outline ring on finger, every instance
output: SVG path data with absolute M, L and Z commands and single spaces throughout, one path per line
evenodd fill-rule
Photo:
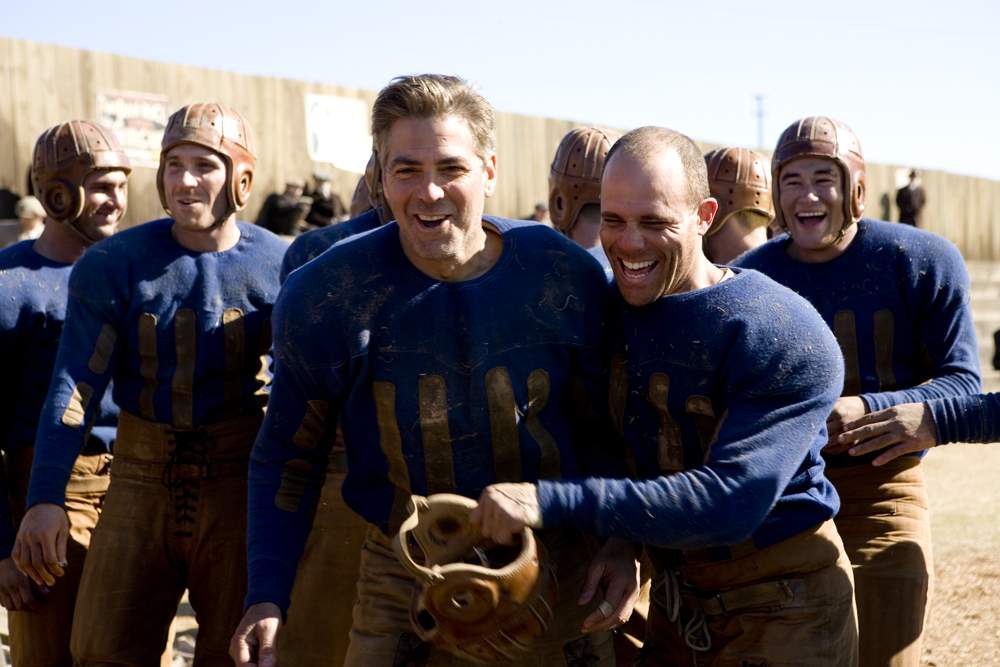
M 614 610 L 613 606 L 606 600 L 603 600 L 598 607 L 598 610 L 601 615 L 606 618 L 610 616 Z

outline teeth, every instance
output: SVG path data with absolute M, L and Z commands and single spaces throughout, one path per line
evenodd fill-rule
M 632 262 L 622 260 L 623 265 L 628 269 L 635 271 L 644 269 L 650 267 L 655 263 L 654 261 Z
M 814 218 L 825 217 L 825 212 L 805 212 L 803 213 L 797 213 L 798 217 L 803 218 Z
M 442 215 L 435 216 L 427 215 L 417 215 L 416 217 L 420 220 L 424 222 L 435 222 L 442 221 L 448 216 Z

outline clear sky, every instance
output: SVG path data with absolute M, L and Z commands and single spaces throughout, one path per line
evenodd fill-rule
M 666 125 L 704 141 L 749 146 L 757 145 L 757 95 L 763 96 L 763 144 L 770 149 L 785 126 L 801 116 L 823 114 L 841 118 L 857 131 L 869 160 L 1000 179 L 1000 2 L 983 0 L 826 2 L 804 0 L 685 2 L 638 0 L 556 2 L 513 0 L 503 2 L 418 0 L 310 2 L 101 2 L 9 0 L 0 11 L 0 35 L 162 61 L 344 85 L 377 90 L 394 75 L 429 71 L 456 73 L 474 82 L 498 110 L 571 119 L 625 128 L 648 124 Z

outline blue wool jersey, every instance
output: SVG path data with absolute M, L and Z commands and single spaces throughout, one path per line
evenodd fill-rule
M 844 396 L 860 396 L 870 412 L 898 404 L 980 392 L 980 380 L 977 344 L 969 304 L 969 279 L 962 257 L 953 244 L 934 234 L 905 225 L 865 219 L 859 221 L 857 234 L 843 254 L 825 263 L 802 263 L 788 256 L 789 235 L 783 234 L 736 259 L 735 265 L 759 270 L 805 297 L 820 313 L 839 341 L 845 360 Z M 831 465 L 849 465 L 867 462 L 878 453 L 855 458 L 845 454 L 828 457 Z
M 69 283 L 69 304 L 52 382 L 39 426 L 28 503 L 62 503 L 72 464 L 81 446 L 81 425 L 90 422 L 94 406 L 91 396 L 100 394 L 113 376 L 115 401 L 120 408 L 150 421 L 168 424 L 177 429 L 190 429 L 260 410 L 266 400 L 271 311 L 278 291 L 280 262 L 287 245 L 277 236 L 251 224 L 237 222 L 241 237 L 234 247 L 222 252 L 195 252 L 182 247 L 171 235 L 172 218 L 153 221 L 124 231 L 90 248 L 74 266 Z
M 475 498 L 490 483 L 576 475 L 597 465 L 590 455 L 611 442 L 586 417 L 601 414 L 596 396 L 605 383 L 599 352 L 607 284 L 599 265 L 581 248 L 545 226 L 487 216 L 484 220 L 503 236 L 502 256 L 483 276 L 463 282 L 440 282 L 417 270 L 405 256 L 395 222 L 342 242 L 288 276 L 274 313 L 275 376 L 266 418 L 251 456 L 248 605 L 267 600 L 285 608 L 326 466 L 326 452 L 339 417 L 349 462 L 342 496 L 353 510 L 387 533 L 397 526 L 410 494 L 456 493 Z
M 733 277 L 704 289 L 663 297 L 648 306 L 633 308 L 617 297 L 617 314 L 609 325 L 619 337 L 611 372 L 611 412 L 634 458 L 634 479 L 594 479 L 566 482 L 539 482 L 539 499 L 546 528 L 569 522 L 602 536 L 617 536 L 657 547 L 704 551 L 711 560 L 731 557 L 730 547 L 750 540 L 753 547 L 765 548 L 831 518 L 839 508 L 838 496 L 825 475 L 820 450 L 826 440 L 825 420 L 838 396 L 843 379 L 843 368 L 836 342 L 814 309 L 802 298 L 757 272 L 737 269 Z
M 42 256 L 33 249 L 34 241 L 22 241 L 0 252 L 0 346 L 7 358 L 7 378 L 0 391 L 0 449 L 8 454 L 34 445 L 37 426 L 51 378 L 66 311 L 68 285 L 72 264 L 56 262 Z M 103 397 L 92 427 L 86 437 L 84 453 L 93 454 L 112 451 L 118 410 L 106 392 Z M 14 541 L 14 528 L 6 489 L 0 489 L 0 558 L 8 557 Z
M 981 395 L 968 395 L 934 399 L 926 401 L 935 425 L 939 444 L 959 442 L 977 442 L 981 443 L 1000 442 L 1000 392 Z
M 382 224 L 376 209 L 372 209 L 357 217 L 337 224 L 309 231 L 297 237 L 290 245 L 284 257 L 281 268 L 281 279 L 282 283 L 292 271 L 298 268 L 319 255 L 335 244 L 342 240 L 378 227 Z

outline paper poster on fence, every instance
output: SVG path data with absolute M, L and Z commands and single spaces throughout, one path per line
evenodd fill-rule
M 305 94 L 305 117 L 308 154 L 313 161 L 329 163 L 339 169 L 356 173 L 363 173 L 371 152 L 371 139 L 368 129 L 369 108 L 367 103 L 362 99 L 320 94 Z
M 111 129 L 122 145 L 133 167 L 158 167 L 160 146 L 168 115 L 167 96 L 135 92 L 108 91 L 97 93 L 96 116 L 97 122 Z

